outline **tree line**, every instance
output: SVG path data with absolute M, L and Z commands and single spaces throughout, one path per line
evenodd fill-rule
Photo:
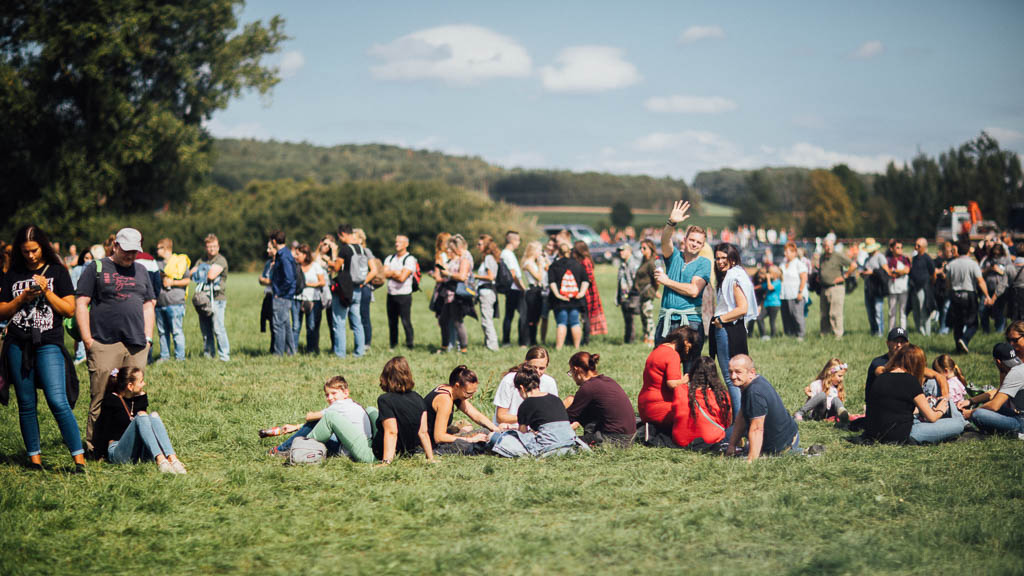
M 805 235 L 820 235 L 833 231 L 842 236 L 867 236 L 896 237 L 933 236 L 942 209 L 975 200 L 986 217 L 1005 227 L 1009 225 L 1010 205 L 1024 201 L 1024 184 L 1019 156 L 1012 151 L 1002 150 L 994 138 L 984 132 L 977 137 L 934 158 L 922 153 L 901 165 L 890 163 L 883 174 L 859 174 L 843 163 L 828 170 L 813 170 L 798 168 L 767 168 L 749 171 L 727 170 L 698 173 L 693 186 L 707 199 L 736 207 L 736 223 L 795 228 Z

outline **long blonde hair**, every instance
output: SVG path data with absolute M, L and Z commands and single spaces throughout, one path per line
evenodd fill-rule
M 823 392 L 827 394 L 830 389 L 834 387 L 836 388 L 839 399 L 844 402 L 846 401 L 845 387 L 844 382 L 845 379 L 837 381 L 836 377 L 839 372 L 848 370 L 848 366 L 837 358 L 831 358 L 825 365 L 819 373 L 817 378 L 821 383 Z

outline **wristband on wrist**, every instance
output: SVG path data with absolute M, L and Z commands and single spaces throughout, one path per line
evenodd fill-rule
M 673 227 L 673 228 L 677 225 L 670 219 L 668 219 L 666 223 L 666 226 Z

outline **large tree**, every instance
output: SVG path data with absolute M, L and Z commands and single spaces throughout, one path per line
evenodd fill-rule
M 826 170 L 814 170 L 809 173 L 809 188 L 805 204 L 807 207 L 804 225 L 804 233 L 810 236 L 823 236 L 832 230 L 841 237 L 851 235 L 854 230 L 854 219 L 853 208 L 847 193 L 840 180 L 834 173 Z
M 209 166 L 209 140 L 202 123 L 248 88 L 265 94 L 278 82 L 277 69 L 261 64 L 262 57 L 275 52 L 285 37 L 280 17 L 239 27 L 237 17 L 241 0 L 189 0 L 182 2 L 127 0 L 103 2 L 92 0 L 10 0 L 0 14 L 0 111 L 3 115 L 0 137 L 0 185 L 0 229 L 9 227 L 16 216 L 19 222 L 37 221 L 62 230 L 64 237 L 78 235 L 88 218 L 102 208 L 131 212 L 182 202 Z

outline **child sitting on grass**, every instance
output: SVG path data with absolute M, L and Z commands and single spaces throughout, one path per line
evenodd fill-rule
M 96 423 L 95 444 L 98 455 L 113 464 L 156 460 L 160 473 L 186 474 L 186 468 L 176 455 L 162 420 L 158 413 L 147 413 L 148 397 L 144 390 L 143 369 L 131 367 L 122 367 L 111 372 L 101 407 L 101 411 Z
M 961 371 L 951 356 L 947 354 L 943 354 L 934 359 L 932 367 L 934 371 L 945 376 L 947 381 L 948 389 L 948 397 L 949 403 L 955 405 L 964 399 L 967 395 L 965 380 Z M 936 397 L 939 394 L 931 394 Z
M 830 416 L 835 416 L 842 422 L 849 422 L 849 415 L 844 405 L 846 399 L 844 380 L 848 366 L 837 358 L 833 358 L 828 361 L 819 374 L 816 380 L 805 388 L 805 393 L 808 399 L 803 406 L 794 415 L 795 421 L 810 420 L 822 420 Z
M 294 433 L 285 442 L 270 450 L 271 454 L 287 455 L 293 441 L 296 437 L 308 437 L 323 443 L 327 446 L 329 454 L 342 454 L 357 462 L 373 462 L 373 454 L 371 449 L 372 427 L 370 412 L 376 416 L 376 409 L 365 410 L 360 405 L 350 398 L 348 383 L 343 376 L 338 375 L 328 379 L 323 386 L 324 394 L 328 407 L 321 411 L 307 412 L 304 425 L 287 424 L 280 427 L 280 433 Z M 261 436 L 271 435 L 262 430 Z
M 576 434 L 572 427 L 564 404 L 558 397 L 540 390 L 540 374 L 534 367 L 525 364 L 516 375 L 513 382 L 523 401 L 517 412 L 519 429 L 491 434 L 492 451 L 501 456 L 511 458 L 530 456 L 540 457 L 555 454 L 568 453 L 578 446 L 588 450 L 585 444 L 577 440 Z

